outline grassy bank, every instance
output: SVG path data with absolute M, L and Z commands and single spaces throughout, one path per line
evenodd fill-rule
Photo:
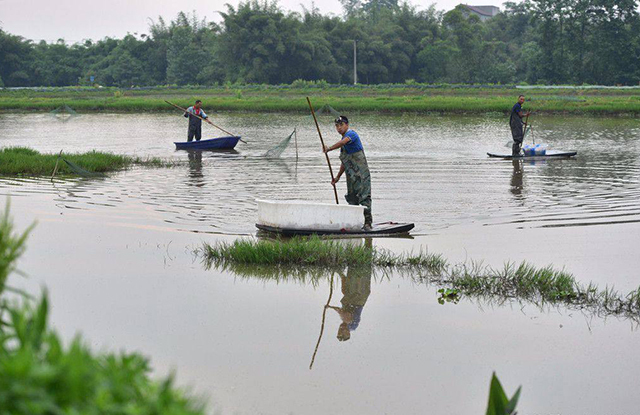
M 116 154 L 93 151 L 87 153 L 69 154 L 63 154 L 63 158 L 72 164 L 67 164 L 62 158 L 58 163 L 58 175 L 81 175 L 85 172 L 77 170 L 76 166 L 91 174 L 98 174 L 125 169 L 133 165 L 156 167 L 166 167 L 167 163 L 157 158 L 144 159 Z M 32 176 L 51 175 L 58 160 L 58 154 L 42 154 L 32 149 L 21 147 L 0 148 L 0 175 L 10 176 L 15 175 L 27 175 Z
M 308 108 L 305 97 L 310 96 L 317 107 L 327 103 L 342 112 L 419 113 L 465 113 L 508 112 L 520 93 L 528 97 L 526 107 L 539 112 L 603 115 L 640 113 L 640 89 L 601 89 L 597 88 L 557 89 L 502 87 L 446 86 L 437 87 L 425 85 L 336 86 L 326 85 L 290 86 L 239 85 L 231 86 L 192 88 L 174 88 L 164 87 L 140 89 L 92 88 L 62 88 L 18 90 L 0 90 L 0 110 L 10 110 L 25 111 L 29 110 L 48 111 L 67 105 L 80 112 L 104 111 L 124 112 L 143 111 L 175 111 L 165 100 L 184 106 L 191 105 L 196 98 L 204 100 L 204 107 L 210 111 L 306 112 Z
M 535 304 L 561 304 L 580 309 L 587 309 L 598 315 L 617 315 L 640 321 L 640 288 L 625 295 L 609 288 L 603 290 L 592 284 L 582 285 L 569 273 L 549 266 L 540 268 L 524 262 L 520 264 L 508 263 L 500 270 L 477 263 L 450 264 L 441 255 L 424 252 L 404 254 L 394 254 L 388 251 L 362 245 L 345 244 L 340 241 L 314 238 L 294 238 L 286 241 L 278 240 L 258 240 L 240 239 L 231 243 L 219 242 L 213 245 L 205 243 L 199 252 L 204 258 L 206 267 L 220 267 L 241 275 L 266 279 L 298 279 L 302 282 L 317 283 L 318 279 L 326 277 L 328 272 L 341 272 L 346 267 L 369 267 L 372 273 L 394 271 L 420 282 L 445 288 L 448 296 L 458 294 L 500 303 L 512 299 L 529 302 Z
M 151 368 L 147 359 L 138 353 L 95 353 L 88 346 L 87 342 L 78 335 L 72 342 L 63 342 L 60 336 L 48 323 L 49 305 L 46 294 L 37 302 L 23 296 L 8 298 L 6 294 L 6 281 L 15 270 L 16 262 L 24 251 L 27 232 L 20 234 L 15 232 L 6 210 L 0 216 L 0 332 L 0 413 L 19 415 L 50 414 L 152 414 L 199 415 L 205 413 L 203 403 L 175 387 L 171 377 L 158 381 L 150 377 Z

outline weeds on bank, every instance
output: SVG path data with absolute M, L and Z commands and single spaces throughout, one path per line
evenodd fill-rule
M 568 89 L 517 89 L 513 86 L 444 85 L 400 84 L 350 86 L 321 84 L 312 85 L 299 83 L 292 85 L 234 85 L 211 87 L 159 87 L 126 89 L 110 88 L 42 88 L 22 90 L 0 90 L 0 110 L 49 111 L 66 104 L 78 111 L 114 111 L 118 112 L 149 111 L 172 111 L 164 101 L 169 99 L 184 107 L 192 104 L 195 93 L 209 107 L 221 111 L 308 112 L 305 96 L 312 94 L 342 111 L 367 111 L 385 113 L 466 113 L 507 112 L 513 104 L 514 97 L 525 91 L 536 111 L 597 115 L 607 115 L 621 113 L 635 114 L 640 112 L 640 101 L 636 99 L 637 89 L 609 90 L 584 88 Z

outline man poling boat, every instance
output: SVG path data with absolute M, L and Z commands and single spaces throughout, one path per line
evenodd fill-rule
M 365 207 L 364 214 L 365 219 L 364 230 L 370 230 L 372 225 L 371 179 L 367 161 L 360 138 L 357 133 L 349 128 L 349 119 L 345 116 L 340 116 L 335 121 L 336 130 L 342 137 L 342 139 L 330 147 L 324 146 L 324 153 L 340 148 L 340 154 L 341 166 L 337 175 L 332 181 L 333 186 L 338 182 L 343 173 L 346 173 L 347 179 L 347 193 L 344 197 L 350 205 L 360 205 Z
M 335 121 L 335 126 L 342 139 L 330 147 L 326 147 L 310 98 L 306 97 L 319 136 L 322 150 L 327 161 L 336 204 L 320 203 L 297 200 L 280 201 L 257 199 L 258 211 L 256 227 L 262 231 L 290 236 L 299 235 L 358 235 L 381 236 L 407 233 L 414 228 L 414 223 L 400 223 L 391 221 L 373 224 L 371 209 L 371 183 L 369 169 L 360 138 L 356 132 L 349 129 L 349 122 L 346 116 L 339 116 Z M 343 173 L 347 173 L 347 192 L 346 199 L 349 205 L 340 205 L 336 187 L 337 183 Z M 341 165 L 339 174 L 334 177 L 328 151 L 341 148 Z
M 195 138 L 196 141 L 200 141 L 202 134 L 201 132 L 202 120 L 212 125 L 213 125 L 208 119 L 208 117 L 202 109 L 202 100 L 196 100 L 193 106 L 187 108 L 184 114 L 184 117 L 189 119 L 188 134 L 188 142 L 190 142 Z
M 531 112 L 524 113 L 522 107 L 525 101 L 524 95 L 520 95 L 516 104 L 512 108 L 509 121 L 513 140 L 512 151 L 512 156 L 518 156 L 520 153 L 523 141 L 528 118 Z M 526 120 L 523 122 L 523 117 Z

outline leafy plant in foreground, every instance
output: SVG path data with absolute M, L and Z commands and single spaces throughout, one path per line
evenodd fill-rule
M 48 324 L 49 305 L 46 292 L 36 304 L 26 296 L 7 300 L 5 281 L 10 274 L 15 271 L 15 263 L 24 249 L 27 232 L 16 236 L 7 209 L 0 217 L 0 299 L 2 318 L 0 325 L 0 415 L 55 415 L 72 414 L 95 415 L 102 414 L 135 415 L 195 415 L 204 413 L 203 404 L 197 400 L 186 395 L 175 387 L 171 376 L 161 382 L 149 378 L 150 367 L 147 359 L 136 353 L 93 353 L 79 335 L 68 345 L 64 345 L 58 334 Z
M 519 387 L 513 396 L 509 401 L 494 371 L 490 386 L 488 406 L 487 408 L 486 415 L 507 415 L 516 414 L 515 410 L 521 391 L 521 387 Z

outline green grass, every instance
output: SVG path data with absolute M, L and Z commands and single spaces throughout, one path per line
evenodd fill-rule
M 528 100 L 526 108 L 548 113 L 566 113 L 599 115 L 640 113 L 640 97 L 637 89 L 599 89 L 586 87 L 581 89 L 520 89 L 513 86 L 481 87 L 454 85 L 433 86 L 416 84 L 410 85 L 360 85 L 356 86 L 319 84 L 303 86 L 281 85 L 243 85 L 183 88 L 159 87 L 155 88 L 122 90 L 115 88 L 48 88 L 28 90 L 0 90 L 0 110 L 33 110 L 50 111 L 65 104 L 80 112 L 99 111 L 129 112 L 134 111 L 176 111 L 164 102 L 168 100 L 182 106 L 191 105 L 196 98 L 202 99 L 206 108 L 211 111 L 308 112 L 305 96 L 310 96 L 316 108 L 326 103 L 343 112 L 428 113 L 465 113 L 508 112 L 520 93 L 524 93 Z
M 373 275 L 394 271 L 418 282 L 445 288 L 465 296 L 482 299 L 492 303 L 501 303 L 511 300 L 525 301 L 539 305 L 550 304 L 563 304 L 574 308 L 591 310 L 594 314 L 622 316 L 640 321 L 640 289 L 624 295 L 608 287 L 601 289 L 591 283 L 585 286 L 577 281 L 571 273 L 550 266 L 540 267 L 524 262 L 518 265 L 512 262 L 506 263 L 503 268 L 493 268 L 476 261 L 450 265 L 441 255 L 425 252 L 398 254 L 368 246 L 315 237 L 307 238 L 298 237 L 287 240 L 266 240 L 238 239 L 231 243 L 219 242 L 212 245 L 206 243 L 196 252 L 203 257 L 206 268 L 218 267 L 246 277 L 276 280 L 293 280 L 316 285 L 331 272 L 343 272 L 345 267 L 356 267 L 371 266 Z
M 12 176 L 16 175 L 39 176 L 52 174 L 58 159 L 58 154 L 42 154 L 35 150 L 23 147 L 0 148 L 0 175 Z M 120 170 L 136 165 L 155 167 L 165 167 L 171 164 L 157 158 L 141 159 L 141 158 L 102 152 L 92 151 L 87 153 L 75 154 L 69 154 L 63 153 L 63 157 L 70 162 L 91 173 L 102 173 Z M 64 162 L 60 160 L 57 174 L 64 175 L 70 175 L 77 174 Z
M 94 353 L 79 335 L 69 345 L 64 345 L 59 334 L 48 323 L 49 305 L 46 292 L 37 303 L 24 296 L 7 299 L 5 281 L 16 270 L 16 262 L 24 251 L 28 232 L 15 233 L 7 208 L 0 217 L 0 413 L 18 415 L 77 414 L 118 414 L 129 415 L 140 414 L 199 415 L 205 413 L 203 402 L 175 387 L 172 376 L 159 381 L 150 377 L 151 368 L 147 359 L 138 353 Z
M 212 245 L 205 243 L 200 252 L 203 256 L 208 267 L 213 265 L 222 266 L 232 264 L 254 265 L 303 266 L 336 267 L 347 266 L 373 265 L 383 267 L 393 267 L 410 266 L 421 267 L 433 273 L 441 272 L 446 263 L 441 256 L 425 252 L 409 255 L 395 255 L 389 252 L 364 245 L 348 243 L 339 240 L 323 239 L 316 236 L 308 237 L 295 237 L 285 241 L 280 239 L 270 240 L 237 239 L 231 243 L 223 242 L 218 242 Z

